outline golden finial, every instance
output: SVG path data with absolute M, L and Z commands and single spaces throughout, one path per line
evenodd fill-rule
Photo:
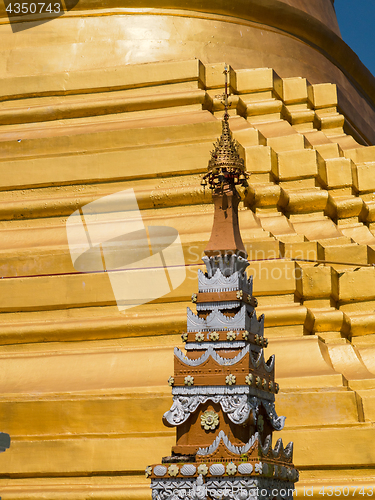
M 228 69 L 227 64 L 225 64 L 224 69 L 225 84 L 224 99 L 224 108 L 225 106 L 224 120 L 228 120 L 229 117 L 228 112 L 228 96 L 229 98 L 228 91 L 228 73 L 229 73 Z
M 229 125 L 229 117 L 228 110 L 229 104 L 228 99 L 229 95 L 228 90 L 228 76 L 229 72 L 228 67 L 225 63 L 224 71 L 225 85 L 224 94 L 220 96 L 225 109 L 222 125 L 222 133 L 220 137 L 214 145 L 214 149 L 211 153 L 211 158 L 208 164 L 208 173 L 204 175 L 201 183 L 204 187 L 208 184 L 211 189 L 222 189 L 225 183 L 232 187 L 238 185 L 246 186 L 248 174 L 245 171 L 244 161 L 240 156 L 238 150 L 238 143 L 232 137 Z

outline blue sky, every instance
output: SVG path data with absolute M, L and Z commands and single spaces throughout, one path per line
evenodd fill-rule
M 342 36 L 345 42 L 350 46 L 372 73 L 375 77 L 375 0 L 335 0 L 335 8 Z

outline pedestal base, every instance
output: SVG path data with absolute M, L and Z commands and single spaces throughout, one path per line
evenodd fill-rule
M 198 478 L 152 479 L 151 485 L 152 491 L 152 500 L 177 500 L 181 499 L 202 500 L 291 500 L 293 497 L 294 487 L 294 483 L 271 478 L 263 478 L 265 477 L 253 478 L 240 477 L 232 478 L 228 477 L 208 478 L 205 480 L 201 475 Z

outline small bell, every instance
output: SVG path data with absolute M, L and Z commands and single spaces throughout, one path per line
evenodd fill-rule
M 203 178 L 201 182 L 201 186 L 205 187 L 206 185 L 207 187 L 207 182 L 205 178 Z
M 240 182 L 242 182 L 246 180 L 246 178 L 244 174 L 242 173 L 239 178 Z

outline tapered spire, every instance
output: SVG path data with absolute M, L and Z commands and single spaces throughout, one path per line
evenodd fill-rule
M 298 480 L 298 473 L 292 462 L 293 443 L 284 447 L 280 438 L 272 449 L 272 433 L 283 429 L 285 418 L 277 415 L 274 400 L 279 388 L 275 378 L 275 360 L 273 355 L 266 361 L 263 353 L 269 342 L 264 336 L 264 315 L 256 316 L 257 299 L 253 296 L 253 276 L 247 277 L 246 268 L 248 264 L 238 225 L 238 194 L 235 185 L 246 182 L 243 160 L 239 157 L 236 145 L 229 130 L 227 89 L 226 85 L 223 133 L 215 147 L 204 180 L 208 178 L 213 194 L 215 213 L 211 238 L 203 258 L 207 272 L 198 271 L 198 292 L 192 295 L 192 302 L 196 304 L 196 313 L 187 308 L 187 330 L 181 335 L 187 352 L 174 348 L 174 372 L 167 382 L 172 386 L 173 404 L 163 417 L 164 425 L 176 428 L 176 445 L 172 447 L 172 454 L 158 463 L 146 468 L 146 476 L 151 478 L 152 500 L 176 500 L 180 498 L 195 500 L 255 500 L 276 499 L 293 500 L 294 483 Z
M 209 257 L 232 254 L 236 254 L 246 258 L 246 251 L 240 233 L 238 221 L 238 206 L 240 199 L 236 186 L 241 185 L 246 187 L 248 175 L 245 171 L 244 161 L 239 154 L 237 141 L 233 139 L 229 125 L 228 102 L 228 69 L 225 65 L 225 90 L 222 101 L 225 109 L 222 125 L 222 134 L 215 144 L 208 165 L 208 172 L 203 176 L 202 186 L 208 185 L 212 192 L 214 207 L 214 222 L 210 239 L 204 253 Z

